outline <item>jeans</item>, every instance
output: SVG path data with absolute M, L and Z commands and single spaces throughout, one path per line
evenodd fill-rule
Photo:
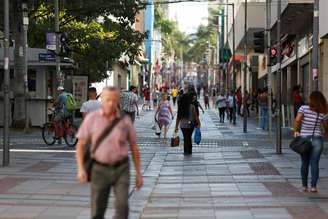
M 224 122 L 225 118 L 225 107 L 221 107 L 220 106 L 219 111 L 220 122 Z
M 303 187 L 307 187 L 308 175 L 309 170 L 309 166 L 311 166 L 311 187 L 316 187 L 318 178 L 319 176 L 319 162 L 320 158 L 323 148 L 323 141 L 322 137 L 314 137 L 312 140 L 312 150 L 308 153 L 304 155 L 301 156 L 302 160 L 301 173 L 302 179 L 302 183 Z
M 233 107 L 229 107 L 228 110 L 228 117 L 231 124 L 234 120 L 234 111 Z
M 129 169 L 129 164 L 128 160 L 116 166 L 104 165 L 94 162 L 92 169 L 91 176 L 91 219 L 104 219 L 104 217 L 107 206 L 111 188 L 114 187 L 115 201 L 115 214 L 114 219 L 128 219 L 129 209 L 128 203 L 129 191 L 129 176 L 130 178 Z
M 262 130 L 267 130 L 268 128 L 268 107 L 266 106 L 260 106 L 260 128 L 264 129 Z
M 192 134 L 194 130 L 194 128 L 181 128 L 183 134 L 184 148 L 184 155 L 188 155 L 192 154 Z

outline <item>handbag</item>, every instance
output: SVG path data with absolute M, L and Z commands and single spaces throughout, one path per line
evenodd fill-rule
M 201 140 L 201 133 L 200 128 L 196 128 L 195 130 L 194 137 L 194 141 L 198 146 L 200 144 Z
M 97 140 L 94 146 L 95 147 L 89 147 L 86 151 L 84 155 L 84 160 L 83 158 L 84 163 L 84 167 L 87 174 L 87 181 L 90 182 L 91 178 L 91 172 L 94 161 L 92 157 L 92 156 L 95 152 L 100 144 L 105 138 L 105 137 L 109 135 L 113 129 L 119 122 L 123 118 L 122 114 L 120 117 L 115 119 L 103 132 Z
M 311 137 L 305 137 L 299 136 L 293 139 L 289 146 L 293 151 L 301 155 L 307 154 L 312 148 L 312 139 L 314 136 L 315 131 L 319 116 L 319 112 L 315 123 L 313 132 Z
M 171 147 L 178 147 L 180 143 L 180 139 L 178 135 L 176 134 L 178 133 L 174 133 L 173 137 L 171 139 Z

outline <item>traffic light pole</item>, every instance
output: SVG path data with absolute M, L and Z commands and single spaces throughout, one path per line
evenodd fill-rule
M 271 27 L 270 29 L 271 23 L 271 0 L 266 0 L 266 31 L 267 55 L 267 66 L 268 82 L 267 87 L 268 85 L 268 116 L 269 124 L 268 131 L 269 139 L 272 139 L 272 97 L 272 84 L 271 59 Z
M 280 41 L 281 35 L 281 0 L 278 0 L 277 15 L 277 39 L 278 43 L 277 54 L 277 63 L 278 67 L 277 74 L 277 109 L 278 113 L 276 129 L 276 153 L 281 155 L 282 151 L 282 128 L 281 130 L 282 122 L 282 114 L 281 109 L 282 111 L 281 100 L 281 39 Z
M 59 39 L 59 19 L 59 0 L 54 0 L 55 14 L 55 26 L 56 44 L 56 74 L 59 87 L 64 85 L 64 81 L 63 76 L 61 71 L 60 62 L 60 57 L 59 55 L 60 51 L 59 44 L 60 46 Z
M 245 40 L 244 47 L 244 75 L 243 82 L 244 86 L 243 93 L 244 94 L 242 99 L 243 107 L 243 132 L 246 133 L 247 133 L 247 102 L 245 96 L 246 98 L 246 92 L 247 74 L 247 36 L 247 0 L 245 0 L 245 13 L 244 32 L 244 36 Z M 249 99 L 249 96 L 248 97 Z
M 3 133 L 3 160 L 2 165 L 4 166 L 8 166 L 9 164 L 10 155 L 9 134 L 9 102 L 9 97 L 10 75 L 10 64 L 9 43 L 10 32 L 9 27 L 9 0 L 4 0 L 4 54 L 4 104 L 3 125 L 4 126 Z

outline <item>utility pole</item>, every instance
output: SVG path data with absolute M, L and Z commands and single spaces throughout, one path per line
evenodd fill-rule
M 235 44 L 235 6 L 233 2 L 232 6 L 232 10 L 233 24 L 233 61 L 233 81 L 232 86 L 234 93 L 236 89 L 236 70 L 235 55 L 236 51 Z M 233 123 L 235 126 L 236 122 L 236 108 L 234 105 L 233 110 Z
M 312 73 L 313 79 L 315 82 L 315 90 L 319 90 L 319 74 L 318 70 L 319 48 L 319 0 L 315 0 L 314 2 L 313 21 L 313 37 L 312 42 L 313 40 L 312 59 Z
M 25 123 L 24 132 L 27 133 L 30 131 L 29 125 L 28 106 L 28 28 L 29 22 L 28 13 L 28 9 L 27 2 L 23 2 L 21 6 L 22 12 L 23 35 L 23 44 L 24 64 L 24 84 L 25 110 Z
M 60 57 L 59 55 L 60 51 L 59 44 L 60 46 L 59 37 L 60 32 L 59 27 L 59 0 L 54 0 L 55 14 L 55 25 L 56 43 L 56 72 L 58 84 L 59 86 L 63 86 L 64 85 L 64 81 L 63 76 L 61 71 L 60 62 Z
M 243 132 L 246 133 L 247 133 L 247 103 L 245 96 L 246 98 L 246 92 L 247 74 L 247 0 L 245 0 L 245 15 L 244 32 L 244 41 L 245 39 L 244 48 L 244 72 L 243 85 L 244 83 L 243 92 L 243 128 Z
M 266 50 L 267 54 L 267 66 L 268 82 L 267 87 L 268 85 L 268 112 L 269 128 L 268 126 L 269 131 L 268 134 L 270 139 L 272 139 L 272 97 L 272 87 L 271 83 L 272 83 L 271 63 L 271 27 L 270 29 L 271 23 L 271 0 L 266 0 L 266 40 L 267 46 Z
M 9 27 L 9 0 L 4 0 L 4 54 L 4 114 L 3 121 L 4 125 L 3 136 L 3 166 L 8 166 L 9 164 L 10 155 L 9 136 L 9 101 L 9 97 L 10 75 L 10 64 L 9 43 L 10 32 Z
M 228 28 L 229 22 L 228 7 L 229 7 L 228 0 L 226 0 L 226 35 L 227 49 L 228 52 L 228 46 L 229 42 L 228 37 L 229 39 L 229 32 Z M 228 93 L 229 87 L 229 60 L 227 57 L 226 64 L 226 88 L 225 86 L 226 90 L 226 94 Z M 227 56 L 228 58 L 228 53 Z
M 277 55 L 277 62 L 278 66 L 277 75 L 277 108 L 278 112 L 277 125 L 276 130 L 277 128 L 276 135 L 276 153 L 281 155 L 282 151 L 282 132 L 281 127 L 282 123 L 281 100 L 281 42 L 280 38 L 281 34 L 281 0 L 278 0 L 277 15 L 278 20 L 277 21 L 277 38 L 278 42 Z

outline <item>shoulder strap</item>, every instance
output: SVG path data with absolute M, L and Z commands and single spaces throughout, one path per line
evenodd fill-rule
M 315 133 L 317 123 L 318 123 L 320 113 L 317 113 L 317 117 L 316 120 L 313 131 L 312 136 L 313 138 Z
M 91 150 L 91 154 L 94 154 L 98 147 L 101 143 L 111 132 L 114 128 L 124 117 L 124 113 L 121 113 L 120 117 L 113 120 L 111 124 L 108 126 L 106 128 L 97 140 L 95 144 L 92 148 Z

